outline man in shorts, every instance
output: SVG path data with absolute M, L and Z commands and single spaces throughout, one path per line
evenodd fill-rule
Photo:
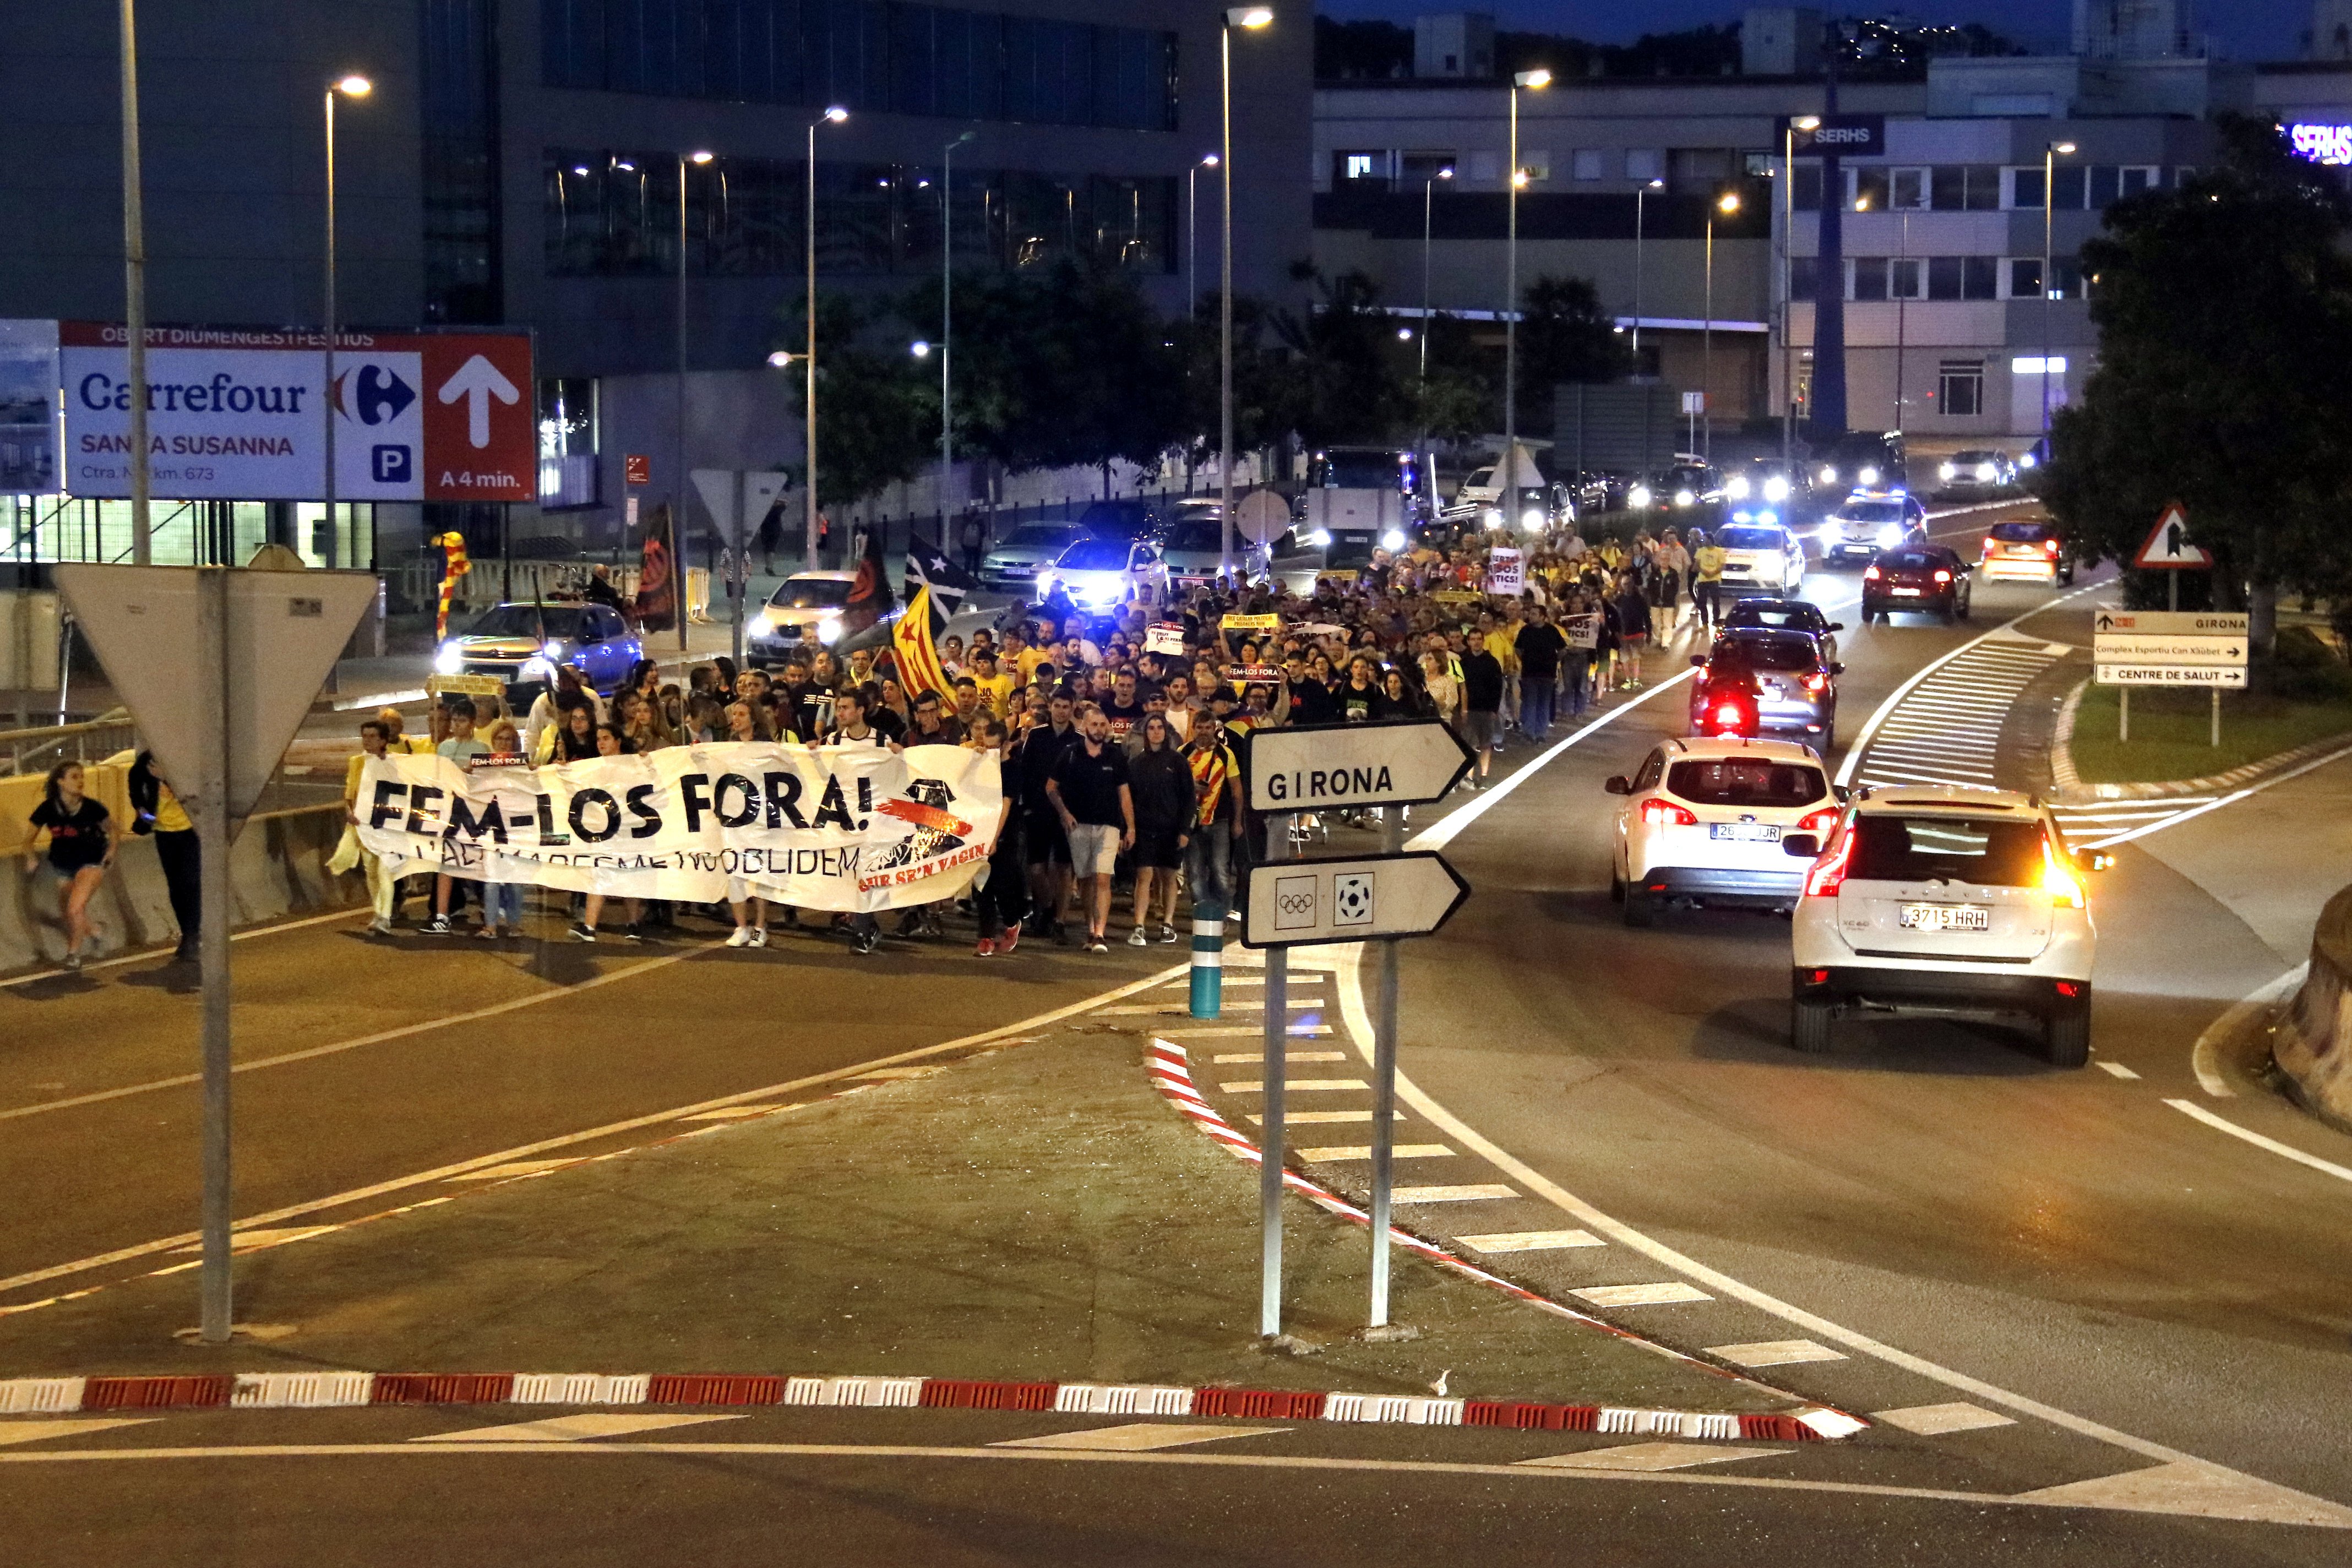
M 1108 952 L 1107 933 L 1115 867 L 1119 853 L 1135 846 L 1135 818 L 1126 753 L 1111 742 L 1108 720 L 1099 708 L 1089 703 L 1080 711 L 1078 742 L 1064 749 L 1046 783 L 1046 790 L 1066 837 L 1074 882 L 1086 890 L 1087 951 Z

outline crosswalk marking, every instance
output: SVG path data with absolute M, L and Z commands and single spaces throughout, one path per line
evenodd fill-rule
M 1786 1451 L 1775 1448 L 1739 1447 L 1716 1444 L 1650 1442 L 1622 1445 L 1517 1461 L 1528 1468 L 1651 1472 L 1664 1471 L 1767 1456 Z
M 1354 1079 L 1301 1079 L 1286 1080 L 1286 1088 L 1290 1090 L 1303 1092 L 1325 1092 L 1364 1089 L 1369 1087 L 1364 1080 Z M 1262 1080 L 1237 1080 L 1223 1082 L 1219 1085 L 1221 1091 L 1231 1094 L 1256 1094 L 1264 1092 Z
M 1303 1160 L 1318 1163 L 1329 1163 L 1370 1160 L 1372 1152 L 1370 1146 L 1303 1147 L 1297 1152 Z M 1391 1156 L 1398 1159 L 1447 1157 L 1454 1155 L 1456 1152 L 1443 1143 L 1416 1144 L 1392 1144 Z
M 1332 1110 L 1312 1111 L 1286 1110 L 1285 1120 L 1286 1125 L 1362 1122 L 1368 1123 L 1373 1119 L 1370 1110 Z M 1262 1125 L 1264 1118 L 1251 1114 L 1244 1119 L 1250 1122 Z M 1404 1111 L 1392 1111 L 1393 1120 L 1405 1121 Z
M 64 1437 L 82 1436 L 111 1428 L 148 1423 L 155 1418 L 88 1418 L 35 1421 L 11 1420 L 0 1423 L 0 1446 L 18 1445 Z
M 1711 1300 L 1708 1294 L 1683 1282 L 1661 1282 L 1646 1284 L 1592 1287 L 1573 1290 L 1572 1294 L 1596 1307 L 1623 1307 Z
M 1476 1251 L 1490 1254 L 1605 1246 L 1601 1239 L 1581 1229 L 1470 1234 L 1455 1238 Z
M 1513 1198 L 1520 1195 L 1516 1189 L 1502 1184 L 1467 1184 L 1394 1187 L 1391 1194 L 1392 1202 L 1400 1205 L 1465 1202 Z
M 1168 1004 L 1150 1004 L 1107 1006 L 1094 1010 L 1100 1016 L 1189 1016 L 1187 1007 Z M 1232 1011 L 1264 1012 L 1263 1000 L 1223 1002 L 1221 1010 Z M 1319 1008 L 1327 1005 L 1318 999 L 1292 997 L 1287 1000 L 1287 1008 L 1300 1010 Z
M 1262 1025 L 1189 1028 L 1154 1031 L 1159 1037 L 1171 1040 L 1208 1038 L 1241 1038 L 1262 1037 L 1265 1029 Z M 1335 1031 L 1330 1024 L 1292 1024 L 1286 1026 L 1285 1034 L 1292 1037 L 1331 1036 Z
M 1282 1054 L 1285 1063 L 1328 1062 L 1347 1060 L 1347 1053 L 1339 1051 L 1286 1051 Z M 1260 1064 L 1265 1058 L 1262 1052 L 1245 1053 L 1220 1053 L 1213 1056 L 1213 1063 L 1220 1065 Z
M 1843 1353 L 1813 1342 L 1801 1340 L 1754 1342 L 1707 1347 L 1707 1352 L 1741 1367 L 1759 1368 L 1847 1359 Z
M 2141 1075 L 2126 1066 L 2119 1063 L 2105 1060 L 2098 1060 L 2095 1065 L 2113 1077 L 2126 1080 L 2138 1080 Z
M 1965 1403 L 1948 1403 L 1880 1411 L 1874 1414 L 1872 1419 L 1919 1435 L 1931 1436 L 2015 1425 L 2013 1419 Z
M 2045 644 L 1996 637 L 1961 654 L 1916 688 L 1874 734 L 1863 757 L 1856 782 L 1865 785 L 1994 785 L 1998 740 L 2012 704 L 2056 658 Z

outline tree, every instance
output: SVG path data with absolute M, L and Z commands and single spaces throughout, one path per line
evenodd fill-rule
M 1454 445 L 1467 441 L 1500 427 L 1501 356 L 1495 349 L 1478 343 L 1467 323 L 1454 315 L 1439 313 L 1423 322 L 1427 357 L 1426 380 L 1415 373 L 1412 420 L 1414 429 L 1433 440 Z
M 2170 191 L 2150 192 L 2108 208 L 2105 233 L 2082 249 L 2100 357 L 2078 405 L 2056 416 L 2042 489 L 2053 511 L 2085 552 L 2127 561 L 2168 500 L 2185 505 L 2190 538 L 2215 554 L 2215 599 L 2250 610 L 2252 644 L 2267 651 L 2273 640 L 2276 595 L 2283 589 L 2327 593 L 2349 575 L 2342 521 L 2352 494 L 2352 450 L 2341 413 L 2352 401 L 2352 264 L 2342 247 L 2352 227 L 2352 204 L 2317 168 L 2293 156 L 2276 125 L 2230 117 L 2217 122 L 2224 160 Z
M 1528 286 L 1522 294 L 1522 318 L 1517 330 L 1517 405 L 1518 427 L 1524 431 L 1549 428 L 1555 386 L 1565 382 L 1612 382 L 1631 370 L 1630 351 L 1590 280 L 1544 275 Z
M 1319 301 L 1304 315 L 1284 310 L 1274 318 L 1275 331 L 1292 354 L 1297 398 L 1294 428 L 1310 447 L 1387 441 L 1401 434 L 1410 416 L 1409 393 L 1397 363 L 1397 324 L 1379 309 L 1379 289 L 1368 275 L 1355 270 L 1326 279 L 1308 264 L 1299 264 L 1294 275 L 1315 284 Z
M 917 474 L 936 450 L 939 408 L 936 383 L 887 329 L 892 320 L 887 310 L 820 291 L 817 298 L 818 495 L 820 506 L 846 506 Z M 791 305 L 780 346 L 798 354 L 806 342 L 806 296 Z M 794 411 L 806 415 L 806 383 L 803 374 L 789 375 Z M 805 483 L 804 463 L 786 468 L 798 482 Z
M 1237 295 L 1234 301 L 1234 440 L 1236 454 L 1269 448 L 1291 436 L 1297 425 L 1301 397 L 1290 354 L 1275 331 L 1275 314 L 1261 300 Z M 1202 300 L 1194 315 L 1175 328 L 1183 386 L 1182 438 L 1196 462 L 1215 454 L 1221 442 L 1222 375 L 1220 306 L 1213 293 Z

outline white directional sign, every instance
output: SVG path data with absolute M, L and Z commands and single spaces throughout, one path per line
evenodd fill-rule
M 1407 853 L 1362 858 L 1262 863 L 1246 872 L 1242 900 L 1244 944 L 1253 949 L 1428 934 L 1441 928 L 1470 893 L 1467 885 L 1442 857 L 1433 853 Z
M 1271 813 L 1306 812 L 1430 803 L 1443 798 L 1475 760 L 1449 727 L 1435 720 L 1404 721 L 1255 731 L 1245 740 L 1242 756 L 1248 803 L 1253 809 Z
M 2095 639 L 2095 655 L 2099 660 L 2116 663 L 2161 663 L 2243 665 L 2247 658 L 2247 640 L 2242 637 L 2211 637 L 2116 634 L 2100 636 Z
M 2101 610 L 2094 616 L 2095 679 L 2102 685 L 2244 688 L 2249 648 L 2247 616 L 2239 612 L 2134 612 Z
M 2101 663 L 2096 666 L 2096 683 L 2110 686 L 2147 686 L 2245 689 L 2248 672 L 2243 665 L 2194 664 L 2151 664 L 2142 665 Z

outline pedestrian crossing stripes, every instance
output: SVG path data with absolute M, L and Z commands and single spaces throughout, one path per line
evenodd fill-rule
M 1869 740 L 1856 779 L 1865 786 L 1995 786 L 1999 739 L 2010 710 L 2021 695 L 2056 658 L 2051 644 L 2005 637 L 1992 637 L 1961 653 L 1910 691 Z

